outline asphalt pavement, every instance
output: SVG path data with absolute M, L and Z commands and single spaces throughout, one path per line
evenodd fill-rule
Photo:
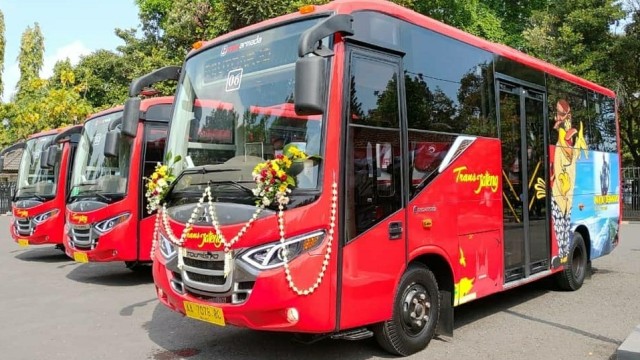
M 68 360 L 79 359 L 158 360 L 195 359 L 391 359 L 372 339 L 360 341 L 325 340 L 309 345 L 298 344 L 287 334 L 259 332 L 230 327 L 222 328 L 179 316 L 157 302 L 150 272 L 133 273 L 121 263 L 99 264 L 77 264 L 51 246 L 21 248 L 11 240 L 8 231 L 10 217 L 0 216 L 0 360 L 26 359 Z M 558 292 L 551 281 L 545 280 L 470 303 L 456 308 L 454 338 L 435 338 L 428 348 L 407 359 L 560 359 L 564 360 L 615 359 L 616 349 L 640 322 L 640 224 L 623 225 L 621 243 L 610 255 L 593 261 L 593 275 L 578 292 Z

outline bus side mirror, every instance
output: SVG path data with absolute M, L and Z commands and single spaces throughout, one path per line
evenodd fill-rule
M 104 156 L 109 157 L 118 157 L 118 151 L 121 133 L 118 129 L 110 131 L 106 134 L 104 152 Z
M 47 162 L 48 155 L 48 151 L 46 147 L 45 149 L 41 150 L 40 155 L 40 168 L 43 169 L 49 169 L 48 160 Z
M 295 78 L 294 101 L 295 112 L 299 115 L 322 115 L 326 106 L 327 80 L 326 75 L 327 59 L 319 56 L 299 57 L 295 65 Z
M 45 158 L 47 166 L 51 168 L 55 167 L 56 163 L 57 163 L 59 158 L 60 150 L 57 146 L 53 145 L 55 146 L 50 146 L 47 152 L 47 157 Z
M 141 99 L 137 97 L 131 97 L 126 100 L 124 107 L 122 122 L 122 135 L 134 138 L 137 134 L 138 123 L 140 118 L 140 109 Z

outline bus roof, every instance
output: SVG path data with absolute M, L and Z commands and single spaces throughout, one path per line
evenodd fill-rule
M 263 28 L 272 26 L 278 23 L 305 18 L 323 13 L 351 14 L 358 11 L 369 10 L 389 15 L 423 27 L 444 35 L 517 62 L 605 95 L 615 98 L 615 93 L 611 90 L 565 71 L 559 67 L 502 44 L 492 42 L 473 35 L 388 1 L 382 0 L 336 0 L 324 5 L 315 7 L 314 12 L 304 15 L 297 13 L 293 13 L 264 21 L 229 33 L 207 42 L 199 50 L 193 50 L 189 53 L 189 57 L 212 46 Z
M 172 104 L 174 97 L 172 96 L 165 96 L 163 97 L 156 97 L 152 98 L 142 99 L 140 107 L 140 110 L 144 112 L 150 107 L 154 105 L 163 104 Z M 100 111 L 100 112 L 89 115 L 85 120 L 85 122 L 89 120 L 97 117 L 106 115 L 120 111 L 124 109 L 124 105 L 119 105 L 111 108 Z
M 54 135 L 59 133 L 68 127 L 69 126 L 65 127 L 62 127 L 54 129 L 46 130 L 36 133 L 29 135 L 27 139 L 28 140 L 35 138 L 41 137 L 43 136 Z

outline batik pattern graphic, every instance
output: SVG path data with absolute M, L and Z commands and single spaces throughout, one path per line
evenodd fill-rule
M 558 257 L 561 259 L 565 258 L 569 253 L 570 244 L 571 240 L 571 224 L 570 213 L 564 214 L 558 205 L 554 198 L 552 201 L 552 215 L 556 239 L 558 247 Z

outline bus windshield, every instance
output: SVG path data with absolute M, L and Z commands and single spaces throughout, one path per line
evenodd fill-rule
M 172 191 L 177 192 L 201 191 L 206 183 L 241 183 L 245 190 L 253 187 L 252 171 L 257 164 L 281 154 L 286 144 L 293 144 L 310 155 L 321 155 L 321 137 L 323 117 L 319 116 L 298 116 L 293 109 L 293 92 L 298 39 L 302 32 L 317 23 L 318 18 L 289 24 L 257 33 L 210 48 L 188 59 L 184 68 L 184 75 L 178 88 L 169 137 L 167 153 L 181 156 L 183 160 L 174 165 L 174 174 L 189 168 L 206 165 L 198 175 L 186 175 L 179 177 Z M 307 164 L 302 172 L 297 175 L 296 189 L 316 189 L 320 163 Z
M 123 115 L 120 111 L 88 120 L 84 125 L 78 145 L 73 167 L 71 198 L 91 196 L 105 197 L 105 194 L 114 195 L 124 195 L 126 191 L 131 153 L 131 140 L 125 137 L 121 137 L 117 157 L 106 157 L 104 153 L 105 141 L 110 123 Z
M 57 176 L 59 169 L 58 163 L 53 169 L 45 169 L 41 168 L 41 152 L 54 138 L 55 134 L 30 139 L 27 141 L 21 161 L 18 176 L 16 198 L 26 198 L 30 197 L 41 198 L 51 198 L 55 196 L 56 192 Z

